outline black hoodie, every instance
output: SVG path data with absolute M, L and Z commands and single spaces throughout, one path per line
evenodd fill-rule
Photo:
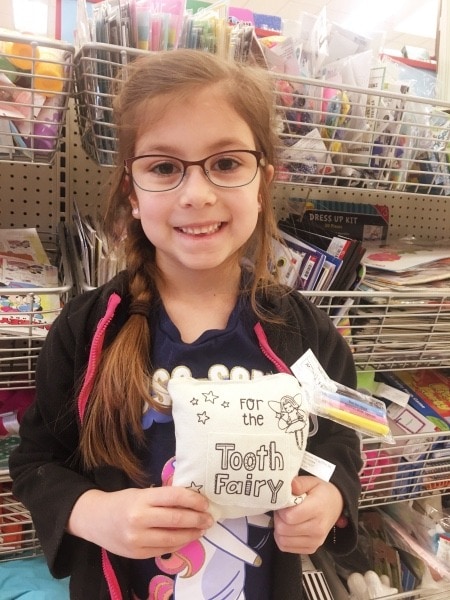
M 13 494 L 29 509 L 52 576 L 59 578 L 70 576 L 70 597 L 75 600 L 132 599 L 129 577 L 130 560 L 103 551 L 98 546 L 66 533 L 65 528 L 73 506 L 79 497 L 90 488 L 114 491 L 129 487 L 128 475 L 114 467 L 103 467 L 87 473 L 80 463 L 77 453 L 83 399 L 75 396 L 90 361 L 95 360 L 101 346 L 110 342 L 127 319 L 130 300 L 127 275 L 123 272 L 103 286 L 75 297 L 66 304 L 50 330 L 39 356 L 36 372 L 37 398 L 23 418 L 20 431 L 21 442 L 10 458 L 10 473 L 13 480 Z M 257 333 L 262 350 L 274 363 L 278 370 L 285 370 L 310 348 L 331 378 L 352 388 L 356 383 L 356 374 L 350 349 L 326 314 L 296 291 L 265 299 L 262 306 L 271 314 L 282 317 L 284 324 L 264 323 L 257 326 Z M 348 554 L 356 545 L 357 514 L 360 486 L 358 474 L 362 465 L 359 439 L 355 432 L 332 421 L 319 418 L 319 431 L 308 442 L 308 451 L 336 464 L 331 481 L 341 490 L 349 523 L 344 529 L 334 528 L 324 546 L 335 554 Z M 273 600 L 301 600 L 301 569 L 299 556 L 277 550 L 273 567 Z

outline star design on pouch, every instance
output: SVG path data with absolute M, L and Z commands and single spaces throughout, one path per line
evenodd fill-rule
M 201 423 L 205 424 L 208 419 L 209 421 L 210 417 L 208 416 L 207 415 L 205 410 L 203 413 L 197 413 L 198 421 L 200 423 Z
M 224 401 L 221 405 L 223 408 L 227 408 L 229 407 L 229 403 L 228 401 Z
M 212 390 L 206 393 L 204 391 L 203 394 L 205 402 L 211 402 L 213 405 L 214 403 L 217 398 L 218 400 L 218 395 L 217 397 Z
M 190 485 L 190 486 L 187 487 L 187 489 L 190 489 L 199 493 L 200 493 L 200 491 L 203 487 L 203 485 L 199 484 L 194 484 L 196 483 L 192 481 Z
M 198 404 L 199 400 L 197 398 L 193 397 L 190 402 L 193 406 L 199 405 Z

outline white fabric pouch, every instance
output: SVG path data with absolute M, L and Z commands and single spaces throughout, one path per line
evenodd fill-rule
M 302 398 L 301 386 L 295 377 L 289 374 L 278 373 L 251 380 L 198 380 L 188 377 L 173 378 L 168 382 L 168 390 L 172 400 L 176 440 L 176 455 L 173 485 L 191 488 L 206 496 L 210 502 L 210 512 L 216 520 L 255 515 L 293 505 L 302 500 L 292 494 L 291 483 L 301 466 L 308 435 L 309 417 Z

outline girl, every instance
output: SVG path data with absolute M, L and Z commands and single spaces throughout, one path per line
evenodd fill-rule
M 300 295 L 277 284 L 269 270 L 271 242 L 277 232 L 270 192 L 276 160 L 276 120 L 271 77 L 263 70 L 221 60 L 215 56 L 190 49 L 151 54 L 136 61 L 114 105 L 118 131 L 118 163 L 113 177 L 105 226 L 116 241 L 126 235 L 127 269 L 104 286 L 75 297 L 65 306 L 49 332 L 37 365 L 37 397 L 21 425 L 21 443 L 9 460 L 15 495 L 29 508 L 51 572 L 56 577 L 70 576 L 71 598 L 82 600 L 175 598 L 191 600 L 211 599 L 286 600 L 301 598 L 300 553 L 312 553 L 323 544 L 334 553 L 348 553 L 355 547 L 360 460 L 359 440 L 353 431 L 321 418 L 308 443 L 308 450 L 336 465 L 329 483 L 302 472 L 291 481 L 292 493 L 305 499 L 301 504 L 266 514 L 213 523 L 206 498 L 195 490 L 171 485 L 174 467 L 175 435 L 167 387 L 170 379 L 184 374 L 199 379 L 254 379 L 279 371 L 289 372 L 289 366 L 310 347 L 332 379 L 354 387 L 355 371 L 350 351 L 326 315 Z

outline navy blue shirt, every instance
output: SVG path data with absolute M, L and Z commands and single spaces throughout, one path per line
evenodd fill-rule
M 271 589 L 271 562 L 274 540 L 269 517 L 263 515 L 258 518 L 227 519 L 222 522 L 223 526 L 246 543 L 258 556 L 257 565 L 252 565 L 229 556 L 225 549 L 216 548 L 205 551 L 200 540 L 175 555 L 133 562 L 135 593 L 140 600 L 156 600 L 160 598 L 170 598 L 170 590 L 176 600 L 194 600 L 193 592 L 189 588 L 189 577 L 201 578 L 202 599 L 196 596 L 195 600 L 238 600 L 243 590 L 246 600 L 269 600 Z M 230 316 L 226 329 L 205 331 L 194 343 L 184 343 L 177 328 L 172 322 L 162 306 L 155 313 L 151 321 L 152 361 L 154 372 L 152 393 L 165 396 L 168 379 L 180 371 L 195 378 L 226 379 L 250 379 L 254 376 L 273 372 L 273 365 L 262 353 L 253 330 L 256 320 L 245 300 L 240 299 Z M 143 415 L 143 424 L 147 442 L 144 463 L 153 485 L 171 484 L 164 479 L 170 476 L 171 459 L 175 456 L 175 437 L 173 419 L 151 409 Z

